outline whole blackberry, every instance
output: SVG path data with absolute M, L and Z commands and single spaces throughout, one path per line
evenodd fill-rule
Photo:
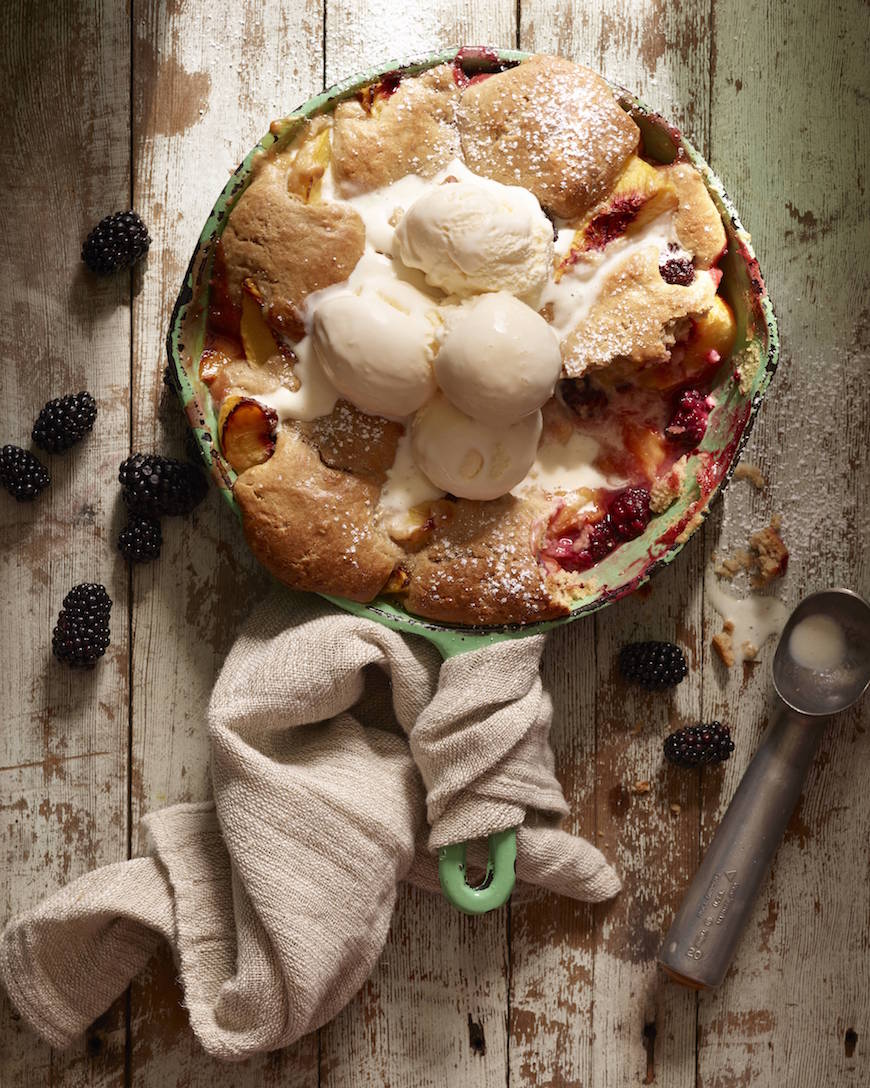
M 147 517 L 131 514 L 127 524 L 119 535 L 117 544 L 119 552 L 129 563 L 145 563 L 159 557 L 162 543 L 162 533 L 160 523 L 156 518 Z
M 97 404 L 90 393 L 84 391 L 51 400 L 44 405 L 37 418 L 32 431 L 32 438 L 35 444 L 50 453 L 60 453 L 70 448 L 92 430 L 97 414 Z
M 620 671 L 625 679 L 639 684 L 648 690 L 663 690 L 678 684 L 687 676 L 688 668 L 683 651 L 675 644 L 662 641 L 647 641 L 628 644 L 621 650 L 619 658 Z
M 4 445 L 0 451 L 0 482 L 18 502 L 32 501 L 50 484 L 50 474 L 47 468 L 30 452 L 14 445 Z
M 625 541 L 633 539 L 643 533 L 650 519 L 650 492 L 644 487 L 631 487 L 619 492 L 611 504 L 608 513 L 611 524 L 618 537 Z
M 130 512 L 146 517 L 178 516 L 187 514 L 204 499 L 207 489 L 207 481 L 197 466 L 162 456 L 137 453 L 126 459 L 119 468 L 119 481 L 122 486 L 122 497 Z
M 665 431 L 666 435 L 674 441 L 696 446 L 702 441 L 707 428 L 710 410 L 710 403 L 706 395 L 695 389 L 688 389 L 680 392 L 674 414 Z
M 666 759 L 673 764 L 684 767 L 693 767 L 703 764 L 721 763 L 729 758 L 735 747 L 728 727 L 715 720 L 710 723 L 682 729 L 671 734 L 664 740 L 664 754 Z
M 148 251 L 151 241 L 146 227 L 139 215 L 132 211 L 125 211 L 104 217 L 88 236 L 82 250 L 82 258 L 90 270 L 98 275 L 106 275 L 134 266 Z
M 89 583 L 83 583 L 73 587 L 65 597 L 52 637 L 52 651 L 58 659 L 73 668 L 93 668 L 110 643 L 109 619 L 112 603 L 103 585 Z

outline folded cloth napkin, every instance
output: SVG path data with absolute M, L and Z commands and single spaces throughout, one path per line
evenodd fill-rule
M 444 662 L 429 643 L 332 609 L 314 597 L 279 592 L 253 613 L 228 656 L 212 696 L 209 715 L 214 801 L 170 807 L 145 817 L 151 854 L 88 873 L 9 923 L 0 939 L 0 975 L 16 1007 L 38 1032 L 57 1047 L 67 1045 L 110 1005 L 145 964 L 162 936 L 174 947 L 193 1030 L 207 1052 L 227 1060 L 282 1047 L 329 1020 L 350 1000 L 370 973 L 385 943 L 400 881 L 438 887 L 432 848 L 519 825 L 517 873 L 520 881 L 593 902 L 617 893 L 620 881 L 596 848 L 554 826 L 568 808 L 555 777 L 548 739 L 551 708 L 537 672 L 543 641 L 539 636 L 490 646 Z

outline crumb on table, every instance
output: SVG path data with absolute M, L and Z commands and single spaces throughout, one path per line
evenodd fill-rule
M 749 549 L 739 548 L 732 555 L 721 558 L 713 556 L 713 570 L 718 578 L 730 581 L 743 570 L 749 573 L 751 585 L 756 589 L 768 585 L 772 580 L 785 574 L 788 564 L 789 552 L 780 534 L 781 518 L 776 515 L 771 518 L 769 525 L 751 534 L 749 540 Z
M 733 555 L 720 560 L 714 556 L 714 573 L 720 578 L 731 580 L 742 570 L 748 571 L 752 566 L 754 561 L 752 553 L 745 549 L 738 549 Z
M 733 635 L 734 625 L 732 621 L 726 620 L 721 631 L 712 637 L 712 645 L 727 668 L 731 668 L 735 664 L 736 658 L 733 646 Z
M 786 572 L 789 558 L 789 552 L 779 533 L 781 526 L 781 518 L 775 514 L 768 526 L 752 534 L 749 541 L 750 547 L 755 554 L 754 566 L 757 570 L 751 580 L 753 587 L 762 587 Z
M 737 465 L 733 475 L 734 480 L 746 479 L 758 490 L 763 490 L 767 482 L 760 468 L 754 464 L 746 462 Z

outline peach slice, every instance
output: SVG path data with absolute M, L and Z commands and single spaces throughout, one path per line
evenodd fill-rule
M 389 594 L 400 594 L 407 591 L 408 586 L 410 582 L 410 576 L 403 566 L 397 565 L 392 572 L 388 580 L 384 586 L 382 592 Z
M 705 373 L 715 371 L 721 359 L 727 357 L 733 348 L 736 335 L 736 322 L 730 306 L 721 296 L 716 296 L 710 311 L 694 320 L 692 333 L 687 341 L 674 346 L 671 361 L 640 370 L 636 377 L 637 383 L 645 387 L 667 392 L 689 383 L 703 381 Z
M 235 471 L 240 474 L 253 466 L 264 463 L 272 456 L 275 448 L 275 434 L 278 424 L 278 416 L 274 410 L 253 399 L 239 395 L 230 395 L 223 403 L 220 410 L 218 425 L 221 447 L 226 459 Z
M 280 350 L 274 334 L 267 324 L 262 312 L 261 304 L 258 294 L 249 281 L 245 281 L 242 297 L 242 307 L 240 329 L 242 342 L 248 361 L 255 366 L 265 366 Z
M 445 499 L 441 499 L 424 503 L 411 508 L 402 521 L 390 526 L 389 535 L 411 553 L 417 551 L 426 544 L 435 530 L 446 527 L 453 518 L 455 511 L 455 503 Z
M 201 353 L 199 365 L 199 378 L 210 388 L 219 376 L 224 366 L 229 363 L 228 357 L 221 352 L 205 347 Z
M 667 448 L 663 435 L 648 427 L 627 420 L 623 425 L 623 437 L 626 448 L 632 455 L 643 474 L 650 482 L 655 480 L 659 468 L 667 456 Z
M 331 151 L 330 130 L 328 126 L 314 132 L 303 141 L 294 158 L 288 176 L 288 188 L 291 193 L 298 196 L 307 203 L 317 203 L 321 198 L 322 178 L 329 162 Z
M 709 311 L 694 321 L 694 334 L 687 345 L 687 355 L 706 362 L 711 351 L 715 351 L 720 359 L 724 358 L 732 351 L 736 335 L 736 322 L 731 306 L 717 294 Z
M 632 235 L 663 212 L 676 209 L 678 202 L 676 190 L 664 174 L 636 156 L 632 156 L 617 180 L 614 188 L 605 201 L 592 210 L 575 233 L 570 250 L 560 266 L 557 277 L 574 263 L 582 252 L 602 249 L 610 242 L 623 235 Z

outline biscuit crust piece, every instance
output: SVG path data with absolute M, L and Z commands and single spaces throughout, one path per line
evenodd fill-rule
M 340 399 L 330 415 L 319 418 L 304 426 L 304 431 L 319 451 L 321 459 L 328 467 L 358 474 L 382 486 L 395 459 L 398 441 L 404 430 L 401 424 L 364 413 L 348 402 Z
M 666 359 L 685 319 L 706 312 L 712 304 L 716 294 L 716 285 L 709 274 L 696 275 L 690 285 L 669 284 L 660 276 L 658 248 L 651 245 L 631 254 L 606 278 L 599 297 L 586 317 L 562 342 L 563 376 L 576 378 L 588 371 L 603 368 L 618 360 L 628 360 L 637 366 Z
M 254 556 L 278 579 L 296 588 L 341 595 L 357 601 L 369 601 L 380 592 L 403 553 L 375 523 L 373 516 L 381 487 L 371 480 L 325 466 L 315 446 L 310 445 L 296 429 L 284 428 L 279 433 L 275 452 L 269 460 L 242 473 L 234 485 L 234 496 L 242 512 L 244 533 Z
M 677 192 L 678 206 L 674 219 L 674 228 L 681 246 L 694 255 L 695 267 L 707 270 L 716 262 L 726 247 L 726 235 L 720 215 L 698 171 L 688 163 L 677 163 L 661 168 Z
M 358 97 L 341 103 L 335 108 L 332 149 L 333 176 L 339 196 L 351 196 L 384 186 L 410 173 L 429 178 L 453 159 L 461 156 L 460 141 L 455 119 L 460 93 L 454 78 L 452 65 L 441 65 L 415 77 L 402 80 L 390 97 L 378 96 L 365 105 Z
M 570 609 L 564 597 L 551 586 L 545 570 L 536 557 L 533 541 L 537 521 L 549 512 L 550 503 L 542 498 L 520 499 L 508 495 L 487 503 L 459 500 L 455 505 L 455 513 L 444 529 L 437 532 L 430 543 L 403 565 L 411 574 L 404 598 L 405 606 L 415 614 L 448 623 L 489 625 L 541 621 L 565 614 Z
M 582 216 L 610 190 L 629 157 L 638 149 L 639 129 L 631 117 L 620 107 L 607 83 L 594 72 L 555 56 L 537 55 L 517 66 L 470 85 L 463 93 L 459 108 L 459 125 L 465 159 L 470 169 L 508 185 L 521 185 L 534 193 L 543 207 L 567 220 Z
M 352 208 L 335 203 L 309 204 L 288 192 L 286 175 L 274 169 L 264 171 L 247 189 L 233 210 L 222 236 L 229 293 L 235 301 L 240 301 L 243 281 L 250 279 L 263 299 L 266 317 L 274 327 L 294 339 L 302 336 L 300 309 L 308 294 L 347 279 L 363 253 L 366 231 L 361 218 Z

